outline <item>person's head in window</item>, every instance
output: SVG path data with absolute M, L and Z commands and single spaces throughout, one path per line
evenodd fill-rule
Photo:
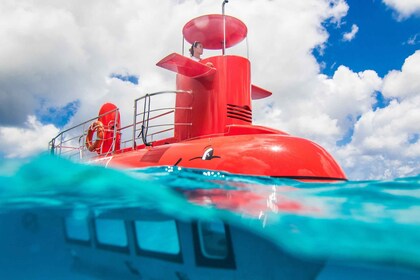
M 197 61 L 199 61 L 201 60 L 201 56 L 203 53 L 203 46 L 201 42 L 197 41 L 195 41 L 192 45 L 190 49 L 189 49 L 191 56 L 191 58 Z

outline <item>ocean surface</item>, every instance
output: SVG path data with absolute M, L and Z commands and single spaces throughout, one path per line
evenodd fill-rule
M 243 176 L 220 172 L 172 167 L 164 167 L 135 170 L 116 170 L 76 163 L 46 155 L 28 160 L 7 160 L 0 164 L 0 217 L 0 234 L 3 240 L 0 244 L 0 269 L 13 275 L 22 265 L 18 259 L 9 260 L 10 242 L 4 240 L 5 236 L 11 240 L 10 235 L 20 234 L 7 229 L 7 216 L 13 212 L 40 208 L 47 209 L 49 213 L 59 212 L 64 209 L 97 209 L 101 210 L 138 207 L 157 210 L 181 220 L 206 219 L 220 219 L 254 233 L 293 254 L 310 258 L 334 258 L 384 263 L 396 263 L 409 269 L 420 270 L 420 176 L 381 181 L 353 181 L 333 183 L 304 183 L 292 180 L 265 177 Z M 68 279 L 91 279 L 72 277 Z

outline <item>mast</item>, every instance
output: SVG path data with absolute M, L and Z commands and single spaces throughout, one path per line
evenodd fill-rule
M 226 43 L 226 25 L 225 8 L 225 4 L 229 3 L 228 2 L 228 0 L 224 0 L 222 6 L 223 25 L 223 45 L 222 54 L 225 55 Z

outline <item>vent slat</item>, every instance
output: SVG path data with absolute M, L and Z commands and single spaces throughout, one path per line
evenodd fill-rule
M 231 104 L 227 104 L 227 117 L 236 119 L 250 123 L 252 123 L 252 110 L 248 107 L 250 106 L 240 106 Z

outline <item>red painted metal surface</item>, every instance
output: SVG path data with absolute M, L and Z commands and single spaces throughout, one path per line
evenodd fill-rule
M 137 168 L 151 166 L 171 166 L 175 165 L 190 168 L 198 168 L 208 170 L 217 170 L 240 174 L 273 176 L 304 179 L 346 180 L 345 174 L 332 157 L 320 146 L 308 140 L 283 134 L 251 134 L 245 135 L 211 137 L 152 147 L 143 148 L 136 151 L 114 155 L 107 165 L 119 168 Z
M 106 103 L 101 106 L 99 113 L 99 117 L 98 120 L 102 122 L 104 126 L 104 140 L 102 146 L 102 153 L 107 153 L 113 150 L 114 131 L 117 131 L 117 134 L 115 144 L 115 149 L 118 150 L 120 149 L 121 136 L 119 132 L 121 127 L 120 114 L 115 105 L 111 103 Z
M 172 53 L 160 61 L 155 65 L 191 78 L 196 78 L 213 75 L 217 69 L 208 66 L 202 63 L 198 62 L 176 53 Z
M 176 107 L 192 107 L 192 111 L 182 110 L 175 111 L 175 123 L 191 123 L 191 126 L 175 126 L 175 138 L 180 141 L 205 135 L 224 134 L 226 125 L 237 124 L 252 124 L 252 113 L 250 91 L 250 66 L 249 61 L 245 58 L 237 56 L 215 56 L 201 61 L 204 63 L 211 62 L 217 71 L 211 79 L 205 77 L 201 78 L 192 78 L 179 74 L 177 76 L 177 90 L 192 90 L 192 95 L 187 94 L 177 95 L 176 103 Z
M 187 41 L 191 44 L 196 41 L 200 41 L 205 49 L 212 49 L 217 50 L 223 48 L 223 16 L 218 14 L 211 14 L 198 17 L 191 20 L 185 25 L 182 32 L 185 39 Z M 226 23 L 226 47 L 229 48 L 239 43 L 245 39 L 247 35 L 247 26 L 241 21 L 234 17 L 225 15 Z
M 228 136 L 238 135 L 253 134 L 273 134 L 284 135 L 288 135 L 288 134 L 282 131 L 262 126 L 252 125 L 230 125 L 226 126 L 226 131 L 225 135 Z
M 262 99 L 268 97 L 272 95 L 272 92 L 269 91 L 257 86 L 253 85 L 251 87 L 251 95 L 253 100 Z

